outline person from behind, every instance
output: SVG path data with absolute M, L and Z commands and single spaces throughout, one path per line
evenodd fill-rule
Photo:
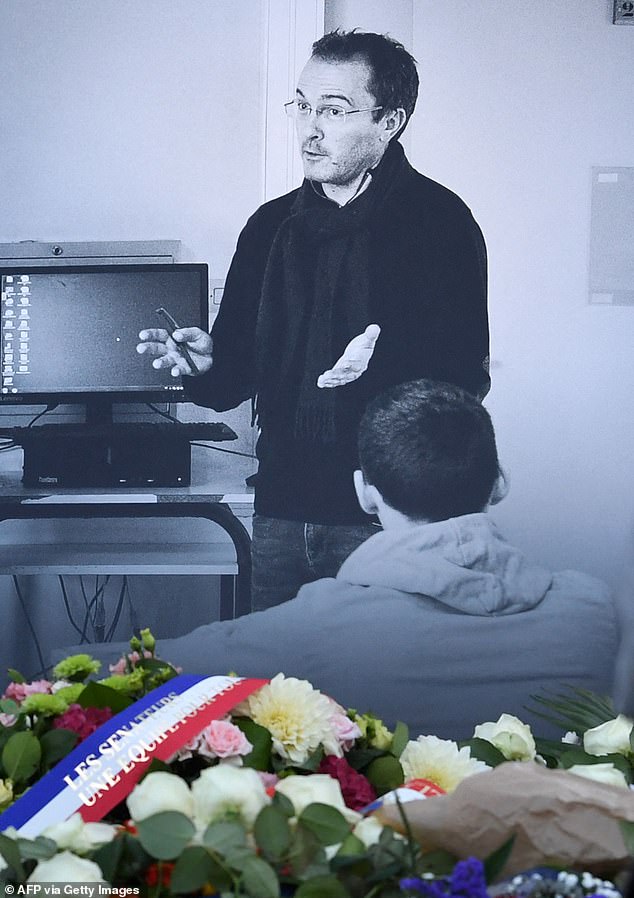
M 373 711 L 389 723 L 403 719 L 414 733 L 457 739 L 471 737 L 475 724 L 497 719 L 502 712 L 514 714 L 548 736 L 548 726 L 527 710 L 532 695 L 567 684 L 606 693 L 611 689 L 617 640 L 616 611 L 606 585 L 575 570 L 554 573 L 530 561 L 501 535 L 486 509 L 500 476 L 494 429 L 487 410 L 469 393 L 449 384 L 420 380 L 390 388 L 372 401 L 361 420 L 359 439 L 360 466 L 353 478 L 361 508 L 380 518 L 383 528 L 350 554 L 336 576 L 303 586 L 296 597 L 285 604 L 231 621 L 206 624 L 186 636 L 159 642 L 160 656 L 192 672 L 220 674 L 232 670 L 243 676 L 270 677 L 279 672 L 305 679 L 350 707 Z

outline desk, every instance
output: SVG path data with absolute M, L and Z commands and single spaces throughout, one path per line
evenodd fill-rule
M 106 543 L 6 544 L 0 546 L 0 574 L 19 574 L 53 573 L 62 574 L 213 574 L 221 577 L 220 616 L 224 620 L 250 612 L 251 555 L 249 533 L 231 508 L 231 502 L 249 505 L 252 499 L 242 480 L 226 483 L 198 484 L 185 488 L 141 490 L 94 490 L 89 494 L 84 490 L 26 489 L 22 486 L 19 471 L 0 471 L 0 522 L 28 519 L 90 519 L 203 518 L 219 525 L 230 536 L 235 555 L 230 544 L 208 543 L 183 544 L 135 543 Z

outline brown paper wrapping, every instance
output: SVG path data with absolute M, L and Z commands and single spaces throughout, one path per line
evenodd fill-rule
M 614 786 L 602 784 L 562 770 L 551 770 L 532 762 L 505 763 L 490 771 L 468 777 L 450 794 L 407 803 L 403 807 L 414 836 L 425 850 L 444 849 L 460 858 L 474 856 L 484 859 L 515 834 L 515 842 L 502 876 L 510 876 L 539 865 L 550 863 L 605 874 L 619 870 L 630 859 L 617 821 L 622 820 L 634 821 L 634 792 Z M 403 833 L 404 829 L 398 807 L 390 804 L 376 812 L 380 819 Z

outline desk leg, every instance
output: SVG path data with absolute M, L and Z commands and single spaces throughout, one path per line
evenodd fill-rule
M 242 523 L 227 505 L 213 503 L 200 510 L 197 508 L 196 513 L 222 526 L 231 538 L 235 547 L 238 572 L 234 586 L 232 582 L 234 578 L 225 575 L 221 576 L 220 609 L 220 620 L 241 616 L 251 612 L 251 541 L 248 532 Z

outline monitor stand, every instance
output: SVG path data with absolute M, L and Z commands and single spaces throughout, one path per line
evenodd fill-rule
M 108 425 L 113 423 L 113 404 L 111 400 L 107 398 L 93 397 L 87 401 L 85 407 L 85 423 L 89 426 L 99 426 Z

